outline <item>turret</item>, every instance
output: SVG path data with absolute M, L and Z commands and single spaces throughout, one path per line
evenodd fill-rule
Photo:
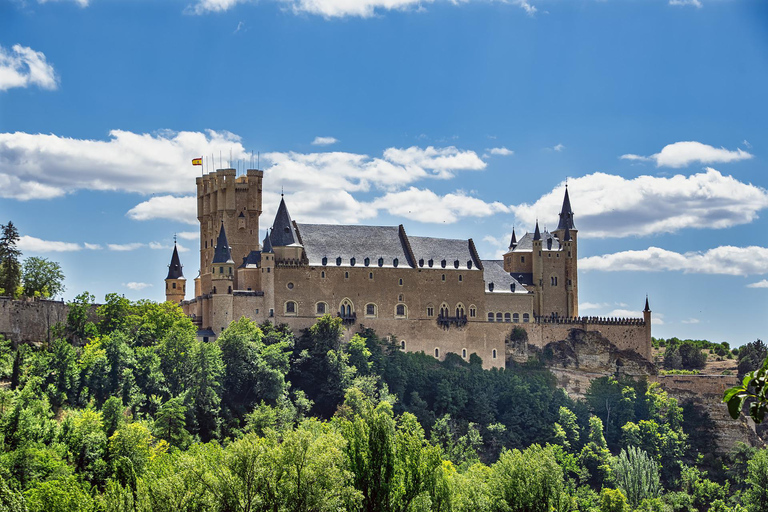
M 231 293 L 234 275 L 234 265 L 224 226 L 222 222 L 215 248 L 211 267 L 212 277 L 213 294 L 220 294 Z
M 303 247 L 301 243 L 283 197 L 282 196 L 269 237 L 275 254 L 276 261 L 281 263 L 294 264 L 299 264 L 303 259 Z
M 170 264 L 168 274 L 165 280 L 165 287 L 166 301 L 172 302 L 178 304 L 184 300 L 185 296 L 185 290 L 186 280 L 183 275 L 182 269 L 175 239 L 174 241 L 174 247 Z
M 650 361 L 652 357 L 652 346 L 651 325 L 652 321 L 651 312 L 649 305 L 648 296 L 646 295 L 645 307 L 643 311 L 643 317 L 645 324 L 645 344 L 644 351 L 643 355 Z
M 511 237 L 509 248 L 511 250 L 513 250 L 517 245 L 518 244 L 515 232 L 515 228 L 513 226 L 513 231 Z
M 275 278 L 274 272 L 275 266 L 275 255 L 271 238 L 271 234 L 268 230 L 262 245 L 261 260 L 261 278 L 262 288 L 265 293 L 265 306 L 267 309 L 268 318 L 273 321 L 275 314 L 275 292 L 274 288 Z
M 535 296 L 534 303 L 534 316 L 542 315 L 543 299 L 543 272 L 542 249 L 542 238 L 537 218 L 534 234 L 532 241 L 532 276 Z

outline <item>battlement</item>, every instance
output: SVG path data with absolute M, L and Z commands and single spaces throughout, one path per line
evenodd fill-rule
M 534 317 L 535 323 L 544 324 L 565 324 L 585 326 L 588 325 L 621 325 L 646 326 L 645 320 L 640 318 L 598 317 L 594 316 L 572 317 L 548 316 Z

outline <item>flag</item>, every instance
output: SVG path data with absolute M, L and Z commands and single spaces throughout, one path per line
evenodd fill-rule
M 202 159 L 203 161 L 202 157 L 200 158 L 196 158 L 192 160 L 192 165 L 195 166 L 202 166 L 203 164 Z

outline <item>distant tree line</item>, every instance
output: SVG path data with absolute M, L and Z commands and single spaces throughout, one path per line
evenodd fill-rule
M 28 257 L 22 263 L 21 258 L 22 254 L 17 245 L 20 238 L 17 229 L 10 220 L 7 224 L 0 224 L 0 295 L 10 296 L 14 298 L 23 297 L 32 297 L 49 298 L 58 296 L 65 290 L 64 283 L 64 275 L 59 263 L 38 257 Z

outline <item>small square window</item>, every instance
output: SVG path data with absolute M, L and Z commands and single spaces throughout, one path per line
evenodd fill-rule
M 458 279 L 459 282 L 463 282 L 463 275 L 459 274 Z

